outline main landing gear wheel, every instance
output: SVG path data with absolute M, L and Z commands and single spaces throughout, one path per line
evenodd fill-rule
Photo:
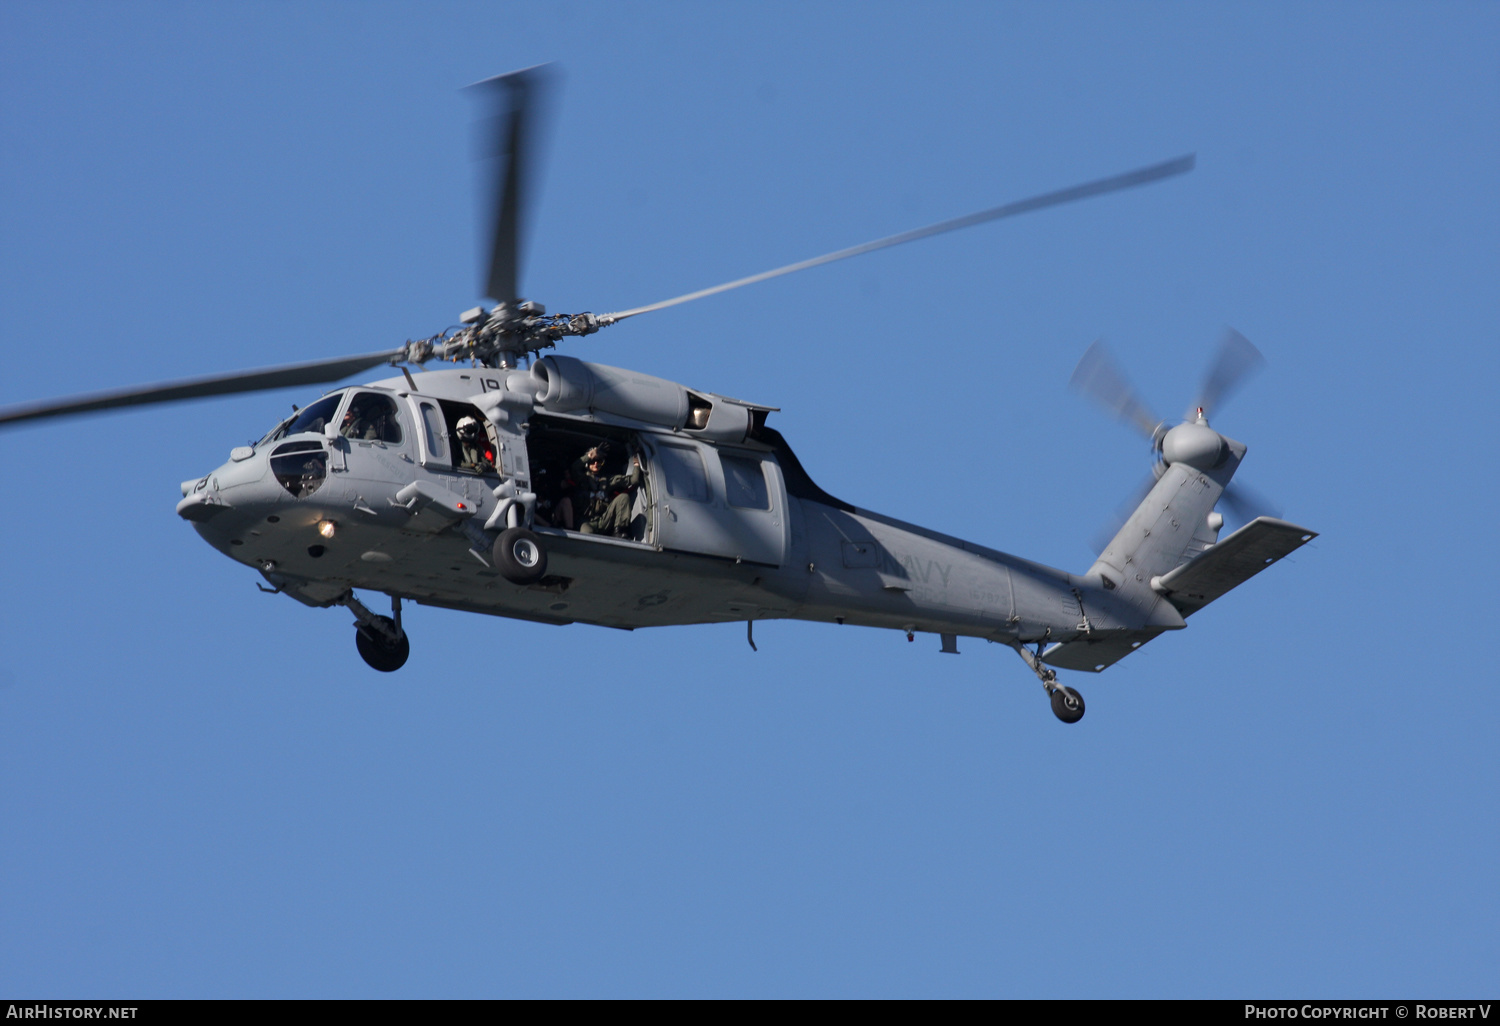
M 1084 716 L 1085 710 L 1084 700 L 1076 690 L 1065 686 L 1058 686 L 1051 690 L 1050 699 L 1052 710 L 1059 720 L 1065 723 L 1076 723 Z
M 410 653 L 409 639 L 403 631 L 398 633 L 394 620 L 384 616 L 376 616 L 382 627 L 390 629 L 395 640 L 376 627 L 356 626 L 356 646 L 360 654 L 369 666 L 380 672 L 392 672 L 402 667 L 406 662 Z
M 496 568 L 503 577 L 514 584 L 525 585 L 538 581 L 545 575 L 547 566 L 547 554 L 539 538 L 529 530 L 520 526 L 509 528 L 502 532 L 492 548 L 492 554 Z

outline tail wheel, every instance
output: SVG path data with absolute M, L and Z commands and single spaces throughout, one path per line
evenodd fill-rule
M 380 672 L 392 672 L 402 667 L 408 659 L 410 651 L 409 640 L 403 631 L 393 642 L 383 631 L 358 625 L 356 629 L 356 646 L 359 653 L 369 666 Z M 391 618 L 380 616 L 383 625 L 394 631 L 396 626 Z
M 539 538 L 531 531 L 522 527 L 512 527 L 502 532 L 492 548 L 492 554 L 496 568 L 502 576 L 514 584 L 523 585 L 534 583 L 546 575 L 547 554 Z
M 1075 723 L 1083 718 L 1085 711 L 1085 704 L 1083 699 L 1077 691 L 1069 687 L 1059 686 L 1052 690 L 1050 698 L 1052 709 L 1057 718 L 1065 723 Z

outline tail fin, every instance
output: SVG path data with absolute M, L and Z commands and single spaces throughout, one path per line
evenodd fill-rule
M 1168 464 L 1148 493 L 1105 547 L 1084 580 L 1112 594 L 1113 605 L 1134 628 L 1094 634 L 1053 645 L 1042 654 L 1043 661 L 1060 668 L 1100 672 L 1165 631 L 1185 627 L 1182 611 L 1152 585 L 1154 581 L 1208 551 L 1216 543 L 1223 518 L 1210 515 L 1247 449 L 1243 444 L 1224 438 L 1224 459 L 1206 471 L 1182 462 Z
M 1250 509 L 1266 505 L 1228 488 L 1247 450 L 1243 444 L 1223 436 L 1208 426 L 1207 409 L 1218 410 L 1243 379 L 1265 361 L 1244 337 L 1230 329 L 1201 390 L 1199 402 L 1177 426 L 1158 423 L 1099 342 L 1088 349 L 1074 374 L 1073 385 L 1149 436 L 1160 458 L 1143 498 L 1103 549 L 1075 594 L 1084 617 L 1082 635 L 1057 643 L 1040 654 L 1043 661 L 1064 668 L 1101 671 L 1163 632 L 1186 627 L 1185 618 L 1312 538 L 1315 533 Z M 1223 517 L 1213 511 L 1221 499 L 1252 522 L 1219 544 Z M 1090 629 L 1086 599 L 1101 610 L 1100 629 Z
M 1214 545 L 1223 519 L 1210 516 L 1248 449 L 1241 443 L 1224 437 L 1225 453 L 1219 465 L 1201 470 L 1184 461 L 1169 464 L 1144 499 L 1104 549 L 1088 573 L 1109 590 L 1120 590 L 1140 602 L 1153 601 L 1159 597 L 1151 588 L 1152 579 L 1168 573 Z

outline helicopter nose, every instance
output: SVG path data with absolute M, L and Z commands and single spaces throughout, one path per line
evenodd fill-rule
M 264 454 L 256 452 L 248 447 L 243 447 L 232 451 L 230 461 L 220 466 L 211 476 L 220 491 L 231 491 L 261 481 L 266 475 L 268 467 L 268 459 Z
M 228 510 L 229 506 L 210 485 L 210 477 L 196 482 L 185 482 L 185 486 L 192 487 L 176 505 L 176 512 L 182 519 L 198 524 L 206 523 L 220 516 Z
M 184 519 L 201 525 L 221 518 L 230 511 L 254 515 L 264 506 L 275 505 L 279 496 L 274 480 L 269 477 L 267 456 L 246 448 L 233 451 L 230 460 L 203 478 L 186 481 L 181 485 L 184 496 L 175 510 Z

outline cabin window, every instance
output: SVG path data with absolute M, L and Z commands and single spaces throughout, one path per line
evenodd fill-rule
M 695 449 L 663 444 L 658 447 L 658 458 L 667 491 L 672 496 L 702 502 L 708 501 L 709 495 L 707 481 L 701 457 Z
M 761 461 L 753 458 L 720 454 L 724 474 L 727 500 L 731 506 L 748 509 L 769 510 L 770 506 L 769 492 Z
M 420 406 L 428 453 L 434 460 L 444 460 L 446 456 L 444 441 L 446 431 L 442 415 L 431 402 L 423 401 Z
M 308 432 L 323 434 L 327 424 L 331 422 L 345 393 L 340 392 L 325 397 L 299 412 L 283 432 L 283 437 Z
M 340 433 L 345 437 L 357 440 L 398 444 L 403 440 L 395 401 L 392 396 L 374 392 L 359 392 L 352 400 L 341 424 Z

